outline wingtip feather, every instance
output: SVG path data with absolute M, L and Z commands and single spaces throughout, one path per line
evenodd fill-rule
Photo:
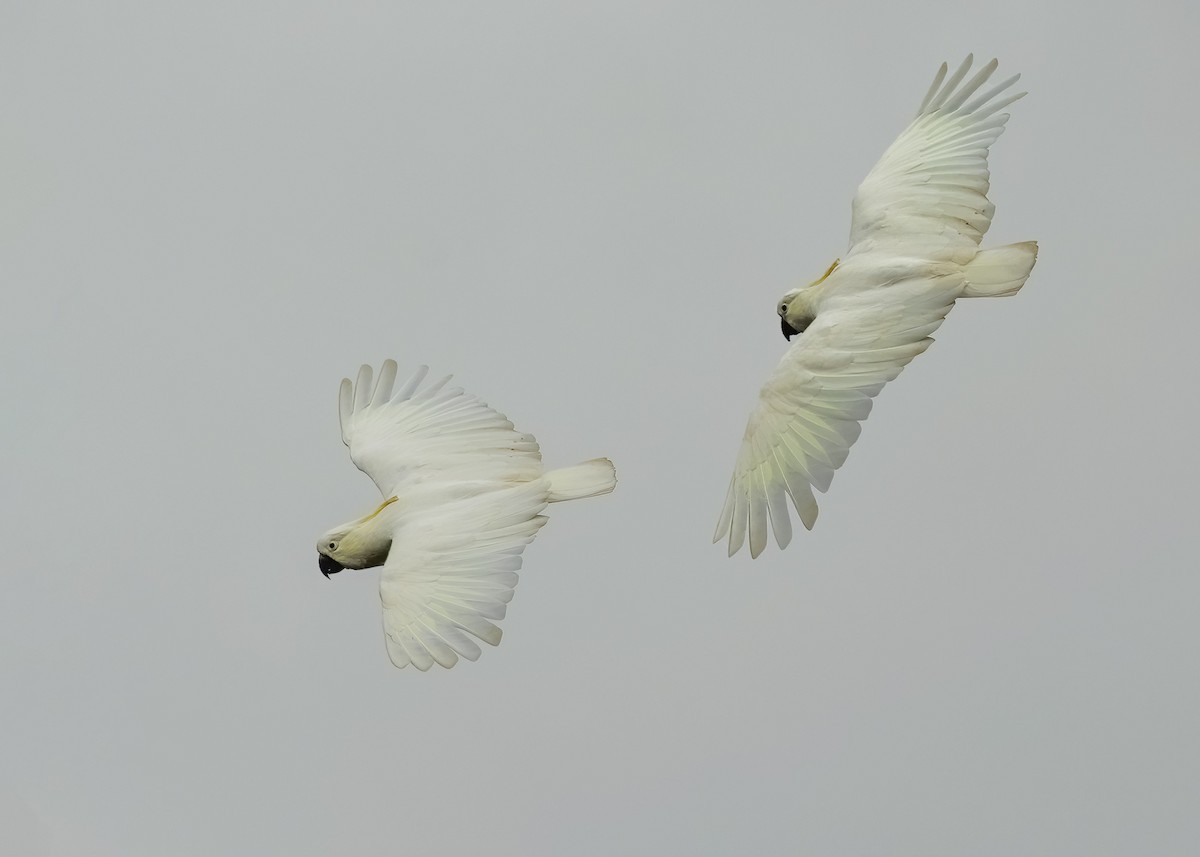
M 338 398 L 339 422 L 342 439 L 345 444 L 349 446 L 349 429 L 351 418 L 353 414 L 353 384 L 349 378 L 345 378 L 340 382 Z
M 354 410 L 356 411 L 361 409 L 367 405 L 371 391 L 371 382 L 373 375 L 373 370 L 371 366 L 366 363 L 360 366 L 354 386 Z
M 916 115 L 919 116 L 925 113 L 931 101 L 936 94 L 948 71 L 948 66 L 946 62 L 942 62 L 921 103 Z
M 413 394 L 428 373 L 429 367 L 423 364 L 418 366 L 392 398 L 392 402 L 400 402 L 408 400 Z
M 953 73 L 930 103 L 926 112 L 932 112 L 940 110 L 970 69 L 973 62 L 973 54 L 969 53 L 957 70 Z
M 376 407 L 386 403 L 390 399 L 392 390 L 398 369 L 396 361 L 392 359 L 386 359 L 381 366 L 370 401 L 371 407 Z

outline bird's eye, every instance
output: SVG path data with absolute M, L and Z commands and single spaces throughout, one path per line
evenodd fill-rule
M 337 546 L 337 542 L 330 542 L 328 545 L 328 549 L 331 550 L 336 550 Z
M 779 314 L 782 315 L 786 314 L 788 308 L 786 304 L 781 304 L 779 308 Z

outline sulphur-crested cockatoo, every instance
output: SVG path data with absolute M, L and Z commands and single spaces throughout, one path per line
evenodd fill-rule
M 326 576 L 344 570 L 383 566 L 380 587 L 387 652 L 396 667 L 412 664 L 424 672 L 436 663 L 449 669 L 461 656 L 475 661 L 482 651 L 472 637 L 497 646 L 502 630 L 492 622 L 503 618 L 514 591 L 524 550 L 547 520 L 541 513 L 548 503 L 606 494 L 614 489 L 616 481 L 613 463 L 603 458 L 545 472 L 535 437 L 516 431 L 509 420 L 463 389 L 446 387 L 449 377 L 419 390 L 428 369 L 422 366 L 394 393 L 397 363 L 386 360 L 373 387 L 371 366 L 361 366 L 355 383 L 343 378 L 339 396 L 340 430 L 354 463 L 376 483 L 385 500 L 370 513 L 326 532 L 317 543 L 320 569 Z
M 714 540 L 727 536 L 730 556 L 742 547 L 748 528 L 751 554 L 755 557 L 764 549 L 769 525 L 780 548 L 787 547 L 792 533 L 788 496 L 806 527 L 811 529 L 819 512 L 811 488 L 827 491 L 835 470 L 842 465 L 880 389 L 932 343 L 930 337 L 959 298 L 1008 296 L 1020 290 L 1035 263 L 1038 247 L 1034 241 L 981 250 L 978 245 L 990 226 L 994 208 L 986 196 L 989 186 L 988 153 L 1009 117 L 1000 111 L 1026 93 L 1008 94 L 1019 75 L 976 94 L 996 70 L 995 59 L 964 83 L 973 59 L 969 56 L 947 80 L 947 66 L 942 64 L 916 115 L 859 186 L 853 202 L 849 249 L 817 282 L 788 292 L 776 306 L 785 337 L 797 337 L 760 393 L 760 402 L 749 420 Z

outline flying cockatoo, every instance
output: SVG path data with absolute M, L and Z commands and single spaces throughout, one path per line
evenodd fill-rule
M 445 388 L 450 376 L 419 390 L 428 368 L 423 365 L 393 394 L 397 363 L 386 360 L 373 387 L 371 366 L 361 366 L 355 383 L 343 378 L 339 394 L 340 431 L 354 463 L 376 483 L 385 500 L 369 514 L 327 531 L 318 542 L 319 568 L 327 577 L 342 570 L 383 566 L 380 587 L 387 652 L 397 668 L 412 664 L 424 672 L 435 663 L 450 669 L 461 656 L 475 661 L 482 652 L 472 637 L 497 646 L 502 630 L 490 621 L 502 619 L 516 587 L 523 551 L 547 520 L 541 513 L 549 503 L 607 494 L 617 485 L 613 464 L 606 458 L 545 472 L 535 437 L 516 431 L 509 420 L 460 388 Z
M 1019 74 L 975 96 L 998 66 L 994 59 L 963 84 L 972 62 L 970 55 L 947 81 L 947 66 L 942 64 L 916 115 L 859 186 L 853 201 L 849 248 L 815 283 L 788 292 L 776 306 L 784 335 L 795 340 L 760 393 L 760 403 L 749 420 L 713 542 L 728 536 L 731 557 L 743 545 L 748 527 L 752 557 L 764 550 L 769 525 L 781 550 L 791 541 L 792 528 L 787 496 L 807 529 L 813 528 L 818 510 L 811 488 L 827 491 L 835 470 L 843 464 L 880 389 L 932 343 L 931 336 L 959 298 L 1012 296 L 1023 286 L 1038 256 L 1036 241 L 979 250 L 979 244 L 990 225 L 994 209 L 986 195 L 989 188 L 988 153 L 1010 117 L 1000 111 L 1026 93 L 1006 94 Z

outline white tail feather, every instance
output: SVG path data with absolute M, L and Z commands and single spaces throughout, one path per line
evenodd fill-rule
M 550 482 L 548 501 L 553 502 L 585 498 L 605 494 L 613 491 L 616 485 L 616 477 L 614 465 L 608 458 L 598 458 L 575 465 L 547 472 L 545 476 Z
M 961 297 L 999 297 L 1013 295 L 1022 288 L 1036 260 L 1038 249 L 1037 243 L 1030 241 L 979 251 L 972 261 L 964 267 L 964 276 L 968 282 Z

